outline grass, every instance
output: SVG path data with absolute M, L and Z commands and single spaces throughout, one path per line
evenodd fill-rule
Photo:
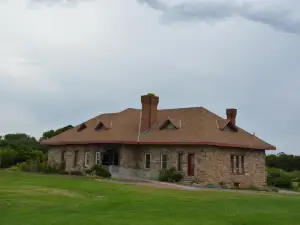
M 295 225 L 300 224 L 300 215 L 299 211 L 300 197 L 269 193 L 261 194 L 252 194 L 211 191 L 189 191 L 165 189 L 157 189 L 148 187 L 93 180 L 86 177 L 51 176 L 8 171 L 0 171 L 0 225 L 69 225 L 99 225 L 104 224 L 153 225 L 181 224 L 214 225 Z

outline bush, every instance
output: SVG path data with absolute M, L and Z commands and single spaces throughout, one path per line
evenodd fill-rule
M 88 174 L 93 175 L 99 176 L 97 177 L 109 178 L 111 177 L 111 173 L 103 167 L 100 165 L 96 165 L 98 164 L 94 165 L 89 169 L 85 172 Z
M 290 179 L 287 177 L 277 177 L 273 179 L 272 182 L 273 184 L 272 185 L 279 188 L 285 188 L 290 189 L 292 188 L 292 184 L 291 179 Z
M 2 148 L 0 146 L 0 168 L 8 168 L 19 163 L 25 162 L 29 160 L 36 161 L 43 161 L 47 156 L 47 154 L 45 154 L 41 151 L 26 148 L 22 149 Z
M 172 168 L 168 169 L 161 170 L 159 174 L 159 181 L 166 182 L 178 182 L 183 179 L 183 175 L 177 171 L 176 170 L 173 166 Z
M 17 155 L 17 151 L 16 151 L 12 149 L 4 148 L 6 149 L 0 149 L 0 168 L 7 168 L 15 164 L 15 160 Z
M 37 160 L 28 160 L 28 161 L 20 163 L 19 162 L 16 166 L 20 171 L 29 172 L 38 172 L 52 174 L 58 173 L 60 170 L 60 164 L 56 163 L 53 163 L 48 165 L 46 161 L 41 162 Z
M 283 169 L 272 168 L 268 168 L 267 170 L 268 174 L 267 178 L 267 182 L 269 186 L 274 186 L 280 188 L 285 188 L 289 189 L 293 188 L 293 182 L 297 182 L 300 181 L 300 171 L 296 171 L 288 172 L 281 170 Z

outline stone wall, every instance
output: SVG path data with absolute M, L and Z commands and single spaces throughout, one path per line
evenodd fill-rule
M 49 163 L 54 162 L 61 163 L 62 159 L 62 152 L 65 151 L 65 157 L 64 159 L 66 163 L 66 171 L 77 170 L 83 170 L 90 167 L 95 164 L 95 156 L 97 151 L 102 151 L 102 150 L 99 146 L 95 145 L 88 145 L 84 146 L 74 146 L 54 147 L 50 148 L 48 152 L 48 161 Z M 89 162 L 90 162 L 88 166 L 85 166 L 85 153 L 89 151 Z M 75 152 L 78 151 L 78 157 L 76 166 L 75 164 Z
M 161 159 L 160 161 L 161 154 L 168 154 L 168 160 L 167 167 L 169 168 L 173 167 L 177 168 L 178 153 L 183 153 L 182 164 L 181 164 L 183 172 L 187 177 L 188 163 L 187 154 L 195 154 L 195 166 L 194 177 L 196 182 L 200 184 L 217 184 L 221 182 L 231 185 L 234 183 L 240 183 L 240 187 L 248 187 L 252 185 L 258 187 L 262 187 L 266 185 L 265 162 L 265 151 L 263 150 L 244 149 L 234 148 L 224 148 L 209 146 L 168 146 L 164 147 L 160 146 L 147 146 L 139 146 L 138 151 L 138 168 L 145 168 L 145 153 L 151 153 L 151 163 L 150 170 L 161 170 Z M 244 174 L 238 175 L 232 174 L 231 169 L 231 156 L 232 154 L 244 156 Z
M 119 148 L 120 156 L 120 167 L 135 169 L 141 169 L 147 171 L 151 171 L 156 175 L 161 168 L 161 154 L 166 154 L 168 157 L 167 167 L 169 168 L 173 167 L 177 168 L 178 153 L 183 153 L 182 162 L 182 172 L 187 176 L 188 165 L 187 154 L 195 154 L 195 165 L 194 178 L 196 182 L 203 185 L 208 184 L 217 184 L 221 182 L 232 185 L 234 183 L 240 183 L 241 186 L 248 187 L 252 185 L 259 187 L 265 186 L 266 182 L 265 165 L 265 151 L 261 150 L 230 148 L 224 148 L 209 146 L 162 146 L 140 145 L 136 146 L 132 145 L 124 145 Z M 84 168 L 84 162 L 85 152 L 90 151 L 90 163 L 89 167 L 95 164 L 95 156 L 96 152 L 104 151 L 104 147 L 100 145 L 90 145 L 88 146 L 52 147 L 49 151 L 49 161 L 54 160 L 57 162 L 61 162 L 61 154 L 62 150 L 66 151 L 65 157 L 66 163 L 66 171 L 70 170 Z M 244 155 L 244 174 L 238 175 L 232 174 L 231 169 L 231 154 Z M 150 152 L 151 156 L 150 169 L 145 169 L 145 154 Z M 75 151 L 78 151 L 78 165 L 74 167 L 74 159 Z

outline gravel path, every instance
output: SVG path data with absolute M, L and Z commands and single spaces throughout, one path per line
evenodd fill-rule
M 258 194 L 267 193 L 265 192 L 258 191 L 244 190 L 238 190 L 226 189 L 212 188 L 196 187 L 186 186 L 178 184 L 161 182 L 157 181 L 148 180 L 132 178 L 130 179 L 125 179 L 109 180 L 105 180 L 103 181 L 118 183 L 138 185 L 142 186 L 146 186 L 156 188 L 172 189 L 185 190 L 192 190 L 211 191 L 232 192 L 237 193 L 254 194 Z M 296 195 L 300 194 L 300 192 L 297 192 L 285 190 L 279 190 L 278 194 L 289 194 Z

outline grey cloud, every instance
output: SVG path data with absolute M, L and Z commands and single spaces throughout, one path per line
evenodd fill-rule
M 300 18 L 296 17 L 292 10 L 269 6 L 268 7 L 260 8 L 255 7 L 254 2 L 221 1 L 217 2 L 210 1 L 204 2 L 191 2 L 183 3 L 172 6 L 168 6 L 157 0 L 138 0 L 138 2 L 146 4 L 152 8 L 163 12 L 162 18 L 161 18 L 164 23 L 170 23 L 188 21 L 198 21 L 213 22 L 236 16 L 252 21 L 268 25 L 276 29 L 286 32 L 300 34 Z
M 75 6 L 79 3 L 82 2 L 89 2 L 94 0 L 30 0 L 28 3 L 29 6 L 33 7 L 37 5 L 43 5 L 48 7 L 52 7 L 58 5 L 70 7 Z

